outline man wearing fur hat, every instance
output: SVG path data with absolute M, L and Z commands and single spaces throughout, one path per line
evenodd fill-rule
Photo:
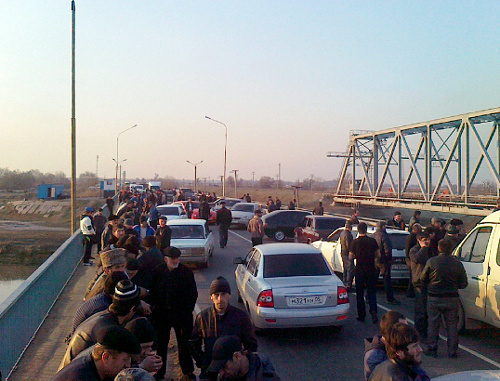
M 132 319 L 140 302 L 138 287 L 129 280 L 122 280 L 117 284 L 113 297 L 113 301 L 107 310 L 94 315 L 78 326 L 72 337 L 60 366 L 60 369 L 67 365 L 82 351 L 98 342 L 98 336 L 100 331 L 105 328 L 111 326 L 122 326 Z
M 194 368 L 188 344 L 193 328 L 193 312 L 198 296 L 197 288 L 193 272 L 188 268 L 180 263 L 180 249 L 169 245 L 163 252 L 165 261 L 155 269 L 151 284 L 150 294 L 153 311 L 151 315 L 151 320 L 158 334 L 158 354 L 162 357 L 163 365 L 156 376 L 163 377 L 166 367 L 167 353 L 171 328 L 175 330 L 178 345 L 179 363 L 186 379 L 194 379 Z
M 106 278 L 108 276 L 114 272 L 119 271 L 125 271 L 126 257 L 125 259 L 126 250 L 117 248 L 100 253 L 100 258 L 103 271 L 97 274 L 96 275 L 89 284 L 85 295 L 84 300 L 87 300 L 98 294 L 103 291 Z
M 219 276 L 210 284 L 210 297 L 214 305 L 208 308 L 199 313 L 196 318 L 190 342 L 193 357 L 202 371 L 200 379 L 206 378 L 205 372 L 209 365 L 212 358 L 212 351 L 214 343 L 219 337 L 226 336 L 237 336 L 241 341 L 245 349 L 254 352 L 257 350 L 258 344 L 251 322 L 245 312 L 229 304 L 231 292 L 229 283 L 224 277 Z M 204 351 L 201 350 L 203 344 L 204 346 Z

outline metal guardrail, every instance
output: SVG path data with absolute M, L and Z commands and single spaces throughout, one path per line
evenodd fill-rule
M 48 314 L 64 289 L 82 259 L 83 253 L 82 236 L 79 229 L 67 240 L 32 274 L 0 305 L 0 372 L 8 378 L 14 369 L 17 363 L 45 320 Z M 107 205 L 102 206 L 108 215 Z

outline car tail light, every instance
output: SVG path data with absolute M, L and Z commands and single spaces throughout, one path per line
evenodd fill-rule
M 337 305 L 349 303 L 349 299 L 347 290 L 345 287 L 341 286 L 340 285 L 337 289 Z
M 274 307 L 274 303 L 272 290 L 265 290 L 260 293 L 258 298 L 257 305 L 259 307 Z

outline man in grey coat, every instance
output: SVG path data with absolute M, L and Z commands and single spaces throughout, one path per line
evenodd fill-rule
M 352 229 L 352 223 L 350 220 L 346 220 L 345 229 L 340 235 L 339 239 L 341 247 L 341 255 L 343 263 L 343 282 L 349 292 L 352 288 L 352 284 L 354 276 L 354 260 L 349 258 L 349 247 L 353 240 Z
M 386 298 L 388 303 L 394 305 L 398 305 L 401 303 L 393 297 L 394 295 L 392 287 L 391 274 L 392 256 L 392 252 L 393 246 L 389 235 L 386 230 L 386 221 L 377 221 L 377 231 L 371 236 L 376 240 L 379 247 L 380 253 L 381 256 L 379 260 L 379 264 L 378 268 L 383 277 L 384 283 L 384 287 L 386 294 Z

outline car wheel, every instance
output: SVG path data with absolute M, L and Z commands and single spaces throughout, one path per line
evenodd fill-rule
M 276 241 L 280 241 L 279 242 L 284 240 L 285 236 L 284 232 L 280 230 L 278 230 L 274 233 L 274 237 Z

